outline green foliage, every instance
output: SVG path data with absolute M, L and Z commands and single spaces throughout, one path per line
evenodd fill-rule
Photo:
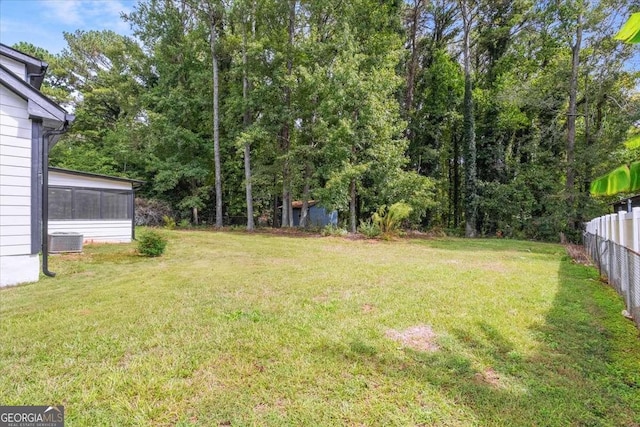
M 167 238 L 155 230 L 146 230 L 137 238 L 138 242 L 138 253 L 145 256 L 152 257 L 160 257 L 164 252 L 168 242 Z
M 382 233 L 379 225 L 375 223 L 371 218 L 367 220 L 361 220 L 358 229 L 359 232 L 368 238 L 374 238 L 380 236 Z
M 163 216 L 163 227 L 166 229 L 172 230 L 175 229 L 176 225 L 176 222 L 174 218 L 164 215 L 166 216 Z
M 640 98 L 633 96 L 639 76 L 623 67 L 634 47 L 613 41 L 616 17 L 628 16 L 633 5 L 622 0 L 572 3 L 515 1 L 376 2 L 371 0 L 265 1 L 204 2 L 151 0 L 138 3 L 126 17 L 137 38 L 124 37 L 109 31 L 80 31 L 64 34 L 69 47 L 57 56 L 25 43 L 15 46 L 50 63 L 42 92 L 73 108 L 77 120 L 50 153 L 54 166 L 146 180 L 139 194 L 169 203 L 169 211 L 153 218 L 161 226 L 163 215 L 185 218 L 197 209 L 199 218 L 212 223 L 216 195 L 224 196 L 223 218 L 230 224 L 247 215 L 245 184 L 252 184 L 254 216 L 273 223 L 286 192 L 292 200 L 314 199 L 344 215 L 351 207 L 357 212 L 353 227 L 380 207 L 402 199 L 413 209 L 405 224 L 415 228 L 429 226 L 458 230 L 468 217 L 478 214 L 474 226 L 482 233 L 556 240 L 572 217 L 574 224 L 603 211 L 604 204 L 589 199 L 588 184 L 620 164 L 631 164 L 639 159 L 638 141 L 621 145 L 640 118 Z M 473 165 L 465 151 L 463 118 L 465 82 L 461 61 L 462 4 L 474 8 L 471 26 L 471 98 L 477 148 L 477 198 L 463 180 Z M 580 12 L 584 33 L 580 59 L 574 171 L 576 185 L 570 191 L 562 187 L 567 175 L 566 114 L 572 45 Z M 223 188 L 216 192 L 213 145 L 213 81 L 210 16 L 201 12 L 210 5 L 215 12 L 219 66 L 220 153 Z M 251 179 L 244 178 L 244 148 L 251 157 Z M 290 10 L 294 37 L 289 40 Z
M 421 175 L 414 171 L 399 171 L 398 175 L 389 180 L 381 190 L 381 195 L 385 201 L 406 200 L 411 209 L 411 213 L 407 219 L 412 227 L 418 227 L 425 216 L 429 211 L 436 207 L 436 184 L 433 178 Z
M 341 227 L 336 226 L 332 224 L 327 224 L 321 231 L 321 235 L 326 237 L 331 236 L 336 236 L 340 237 L 348 235 L 348 231 Z
M 378 227 L 381 233 L 387 235 L 392 235 L 398 233 L 404 220 L 408 219 L 412 211 L 412 207 L 404 202 L 397 202 L 388 207 L 385 205 L 381 206 L 372 216 L 372 224 Z

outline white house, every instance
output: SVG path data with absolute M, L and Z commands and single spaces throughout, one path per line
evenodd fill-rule
M 46 63 L 0 43 L 0 286 L 37 281 L 39 276 L 39 254 L 46 245 L 46 239 L 42 239 L 42 207 L 48 195 L 41 191 L 46 188 L 48 156 L 49 151 L 74 118 L 57 104 L 42 94 L 39 89 L 47 69 Z M 47 274 L 46 257 L 43 257 L 43 271 Z
M 130 242 L 134 236 L 134 187 L 142 183 L 142 181 L 49 167 L 49 185 L 48 200 L 49 204 L 48 221 L 48 233 L 63 232 L 67 233 L 72 232 L 82 234 L 85 242 L 113 242 L 117 243 Z

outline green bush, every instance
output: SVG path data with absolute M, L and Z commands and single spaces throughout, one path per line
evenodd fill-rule
M 175 219 L 166 215 L 164 216 L 163 217 L 163 222 L 164 228 L 169 229 L 171 230 L 176 228 L 176 223 Z
M 348 233 L 345 229 L 338 227 L 335 226 L 331 224 L 327 224 L 322 230 L 321 234 L 326 237 L 327 236 L 344 236 L 348 234 Z
M 373 238 L 377 237 L 382 233 L 378 225 L 374 223 L 370 218 L 369 220 L 365 221 L 361 220 L 358 228 L 360 233 L 364 235 L 365 237 L 369 238 Z
M 381 234 L 390 235 L 397 234 L 399 231 L 403 221 L 408 218 L 412 211 L 412 207 L 403 202 L 397 202 L 387 208 L 386 204 L 382 206 L 372 215 L 372 221 L 380 230 Z
M 158 231 L 148 230 L 141 235 L 138 239 L 138 252 L 142 255 L 152 257 L 157 257 L 163 254 L 167 244 L 167 239 L 157 232 Z

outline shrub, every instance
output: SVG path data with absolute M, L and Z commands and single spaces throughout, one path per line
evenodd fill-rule
M 381 233 L 388 235 L 395 234 L 399 231 L 403 221 L 408 218 L 412 211 L 412 207 L 403 202 L 397 202 L 387 208 L 386 204 L 382 206 L 372 215 L 372 222 L 380 229 Z
M 158 232 L 153 230 L 148 230 L 141 235 L 138 239 L 138 252 L 142 255 L 152 257 L 157 257 L 163 254 L 167 244 L 167 239 Z
M 175 229 L 176 225 L 175 219 L 174 219 L 171 217 L 166 215 L 164 216 L 163 217 L 163 227 L 170 230 Z
M 369 238 L 373 238 L 377 237 L 382 233 L 378 225 L 374 223 L 370 218 L 369 220 L 365 221 L 360 220 L 359 230 L 365 237 Z
M 348 234 L 348 233 L 345 229 L 335 226 L 332 224 L 328 224 L 323 228 L 321 232 L 322 236 L 344 236 Z
M 180 228 L 187 228 L 191 227 L 191 222 L 187 219 L 183 219 L 181 220 L 180 220 L 179 224 L 178 224 Z

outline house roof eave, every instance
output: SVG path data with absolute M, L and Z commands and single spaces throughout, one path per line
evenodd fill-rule
M 55 125 L 46 127 L 58 127 L 72 122 L 75 117 L 67 112 L 60 106 L 6 68 L 0 64 L 0 82 L 10 90 L 28 102 L 28 113 L 30 118 L 35 118 L 42 119 L 48 122 L 58 123 L 58 126 Z
M 23 64 L 26 66 L 27 74 L 30 78 L 30 84 L 39 89 L 44 79 L 44 76 L 48 68 L 48 63 L 42 60 L 12 48 L 4 44 L 0 43 L 0 54 Z

